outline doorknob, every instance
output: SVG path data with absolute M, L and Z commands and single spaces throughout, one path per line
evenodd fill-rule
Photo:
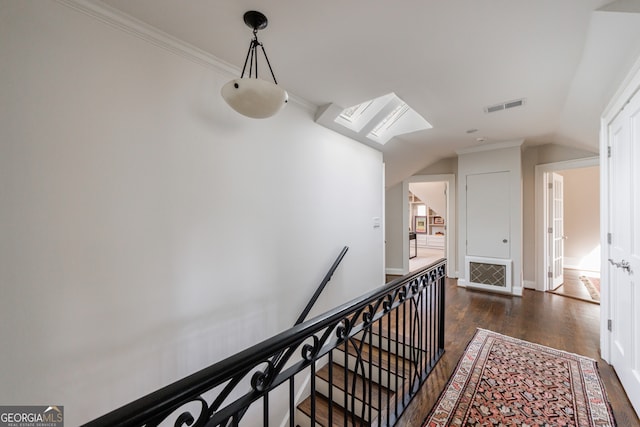
M 628 261 L 622 260 L 620 264 L 620 267 L 629 274 L 631 274 L 631 271 L 630 264 Z
M 622 268 L 623 270 L 629 274 L 632 274 L 631 267 L 629 262 L 623 259 L 621 262 L 615 262 L 613 259 L 609 258 L 608 260 L 611 264 L 617 268 Z

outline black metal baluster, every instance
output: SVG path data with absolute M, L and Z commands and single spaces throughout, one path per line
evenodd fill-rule
M 398 394 L 400 394 L 399 381 L 399 364 L 396 358 L 395 381 L 396 392 L 395 394 L 394 415 L 397 411 L 398 403 Z M 399 348 L 401 342 L 400 331 L 400 319 L 399 321 L 400 315 L 400 311 L 401 305 L 396 308 L 396 328 L 397 334 L 396 332 L 397 337 L 396 344 L 396 354 L 398 354 Z M 391 356 L 389 353 L 389 368 L 391 371 Z
M 386 313 L 387 323 L 387 329 L 389 337 L 388 353 L 390 353 L 392 348 L 393 344 L 391 340 L 393 335 L 392 325 L 391 321 L 393 312 L 391 308 L 392 304 L 392 299 L 389 303 L 390 307 L 388 312 Z M 390 423 L 391 395 L 387 393 L 387 402 L 386 406 L 387 410 L 387 425 L 391 424 Z M 387 380 L 386 382 L 388 390 L 392 391 L 391 379 L 391 375 L 389 369 L 388 368 L 386 374 Z M 382 360 L 382 353 L 380 353 L 380 368 L 382 374 L 382 369 L 383 365 Z M 394 340 L 396 344 L 397 349 L 397 340 Z
M 348 392 L 347 394 L 348 386 L 348 376 L 349 354 L 348 347 L 349 343 L 348 338 L 345 337 L 344 348 L 345 359 L 344 368 L 344 392 L 343 390 L 344 397 L 344 407 L 343 405 L 344 411 L 344 427 L 348 427 L 348 416 L 346 412 L 348 405 Z
M 329 352 L 328 362 L 329 388 L 328 393 L 329 405 L 328 412 L 329 426 L 333 426 L 333 407 L 334 403 L 333 398 L 333 350 Z
M 263 426 L 268 427 L 269 425 L 269 395 L 268 393 L 264 395 L 263 400 Z
M 378 343 L 380 344 L 379 348 L 378 357 L 377 371 L 378 385 L 378 396 L 377 400 L 378 404 L 378 426 L 380 427 L 382 422 L 382 411 L 384 407 L 382 403 L 382 383 L 383 385 L 381 365 L 383 335 L 382 328 L 383 316 L 377 321 L 378 329 Z M 387 348 L 390 348 L 390 342 L 387 337 Z
M 290 412 L 289 421 L 289 427 L 295 427 L 295 417 L 296 413 L 295 402 L 295 376 L 291 376 L 289 380 L 289 414 Z
M 445 278 L 444 273 L 440 278 L 440 306 L 438 311 L 440 323 L 440 326 L 438 332 L 438 353 L 444 352 L 444 309 L 445 287 Z M 445 271 L 444 270 L 444 266 L 440 267 Z
M 372 420 L 372 408 L 373 404 L 372 397 L 372 389 L 373 379 L 372 375 L 373 371 L 373 347 L 374 349 L 373 340 L 373 324 L 370 323 L 366 330 L 369 334 L 369 357 L 368 364 L 369 368 L 368 377 L 368 382 L 366 377 L 363 373 L 363 380 L 365 384 L 368 384 L 368 418 L 370 424 Z M 363 406 L 366 402 L 367 399 L 363 394 Z M 380 343 L 378 343 L 378 352 L 381 352 Z M 372 317 L 374 315 L 372 312 Z
M 437 334 L 436 328 L 437 324 L 436 313 L 435 307 L 437 306 L 437 301 L 436 282 L 432 281 L 430 284 L 431 307 L 429 316 L 430 318 L 430 341 L 431 361 L 435 360 L 436 355 L 435 348 L 436 350 L 435 342 L 436 344 Z
M 311 395 L 311 426 L 316 426 L 316 386 L 315 365 L 315 361 L 312 361 L 310 365 L 311 377 L 311 383 L 310 387 Z

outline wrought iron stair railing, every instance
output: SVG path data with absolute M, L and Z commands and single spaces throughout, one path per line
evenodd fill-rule
M 446 261 L 442 259 L 416 272 L 380 287 L 352 301 L 294 327 L 192 375 L 126 405 L 90 422 L 85 426 L 149 426 L 168 425 L 197 427 L 202 426 L 273 425 L 304 426 L 329 425 L 354 426 L 366 425 L 393 426 L 444 352 L 444 301 Z

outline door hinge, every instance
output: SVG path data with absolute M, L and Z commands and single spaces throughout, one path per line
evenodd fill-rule
M 612 331 L 612 321 L 613 320 L 609 319 L 607 321 L 607 327 L 608 331 Z
M 551 190 L 553 189 L 553 183 L 548 183 L 548 189 Z
M 548 278 L 551 279 L 553 278 L 553 274 L 550 270 L 548 273 Z
M 548 228 L 548 233 L 551 234 L 553 233 L 553 228 L 551 227 Z
M 611 146 L 608 146 L 607 149 L 607 157 L 610 158 L 611 158 L 612 154 L 612 150 Z
M 607 233 L 607 243 L 610 244 L 612 243 L 612 235 L 611 233 Z

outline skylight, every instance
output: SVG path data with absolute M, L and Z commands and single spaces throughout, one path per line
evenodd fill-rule
M 348 121 L 353 123 L 358 120 L 367 109 L 374 101 L 368 101 L 363 103 L 347 108 L 340 113 L 340 118 Z
M 392 111 L 373 128 L 370 133 L 371 136 L 379 138 L 382 134 L 390 129 L 409 109 L 408 105 L 404 102 L 397 105 L 395 109 Z
M 431 124 L 427 121 L 408 105 L 393 93 L 389 94 L 343 109 L 335 119 L 335 123 L 339 124 L 355 132 L 360 136 L 380 144 L 384 144 L 394 137 L 400 135 L 421 130 L 432 128 Z

